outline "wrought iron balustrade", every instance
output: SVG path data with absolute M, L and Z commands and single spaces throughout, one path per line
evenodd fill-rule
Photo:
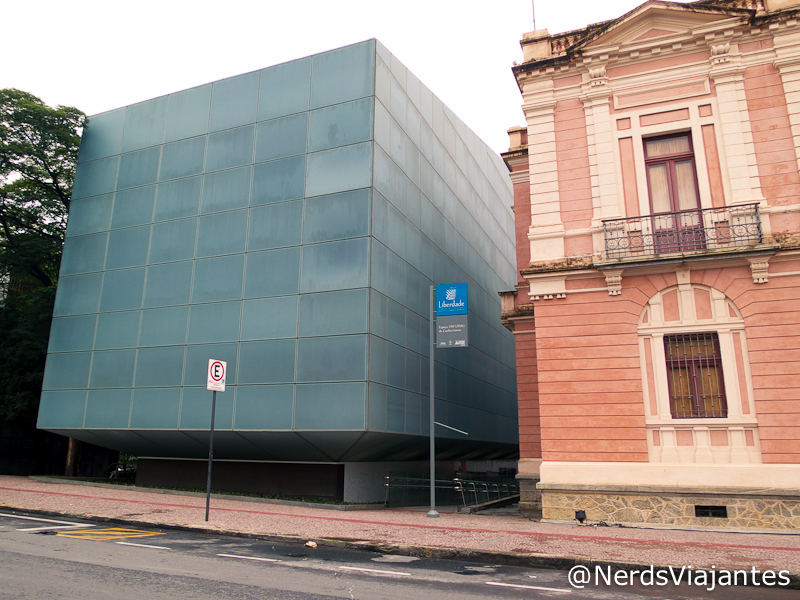
M 694 253 L 732 249 L 760 244 L 763 238 L 758 202 L 720 208 L 698 209 L 603 221 L 606 259 L 615 259 L 645 257 L 674 253 Z

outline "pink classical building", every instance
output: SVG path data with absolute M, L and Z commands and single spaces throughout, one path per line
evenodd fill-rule
M 800 525 L 800 79 L 800 0 L 709 0 L 684 4 L 652 0 L 617 18 L 556 36 L 542 30 L 523 35 L 523 62 L 513 68 L 522 96 L 526 127 L 510 129 L 511 147 L 504 156 L 514 184 L 519 279 L 515 291 L 503 294 L 503 322 L 516 334 L 523 511 L 541 512 L 544 520 L 571 520 L 583 509 L 589 522 L 666 524 L 706 527 L 799 529 Z

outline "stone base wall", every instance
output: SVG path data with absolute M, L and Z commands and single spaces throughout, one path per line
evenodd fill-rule
M 575 510 L 586 511 L 586 522 L 590 524 L 604 523 L 609 524 L 671 526 L 704 529 L 800 530 L 800 490 L 763 489 L 759 490 L 725 490 L 670 488 L 630 489 L 575 489 L 581 486 L 570 487 L 540 484 L 542 521 L 560 522 L 575 521 Z M 709 507 L 726 507 L 727 517 L 696 517 L 696 506 Z
M 542 492 L 536 487 L 540 480 L 539 477 L 522 474 L 518 474 L 516 478 L 520 486 L 520 495 L 519 510 L 522 515 L 530 519 L 539 520 L 542 518 Z

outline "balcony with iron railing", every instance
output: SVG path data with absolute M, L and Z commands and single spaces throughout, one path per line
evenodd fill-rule
M 685 254 L 715 253 L 740 250 L 762 244 L 763 236 L 758 202 L 718 208 L 698 209 L 603 221 L 606 260 L 650 259 L 664 255 L 680 253 Z

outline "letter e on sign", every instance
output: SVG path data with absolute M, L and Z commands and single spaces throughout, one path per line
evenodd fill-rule
M 207 388 L 209 390 L 223 392 L 225 391 L 225 384 L 226 378 L 227 362 L 213 359 L 209 359 L 208 367 Z

